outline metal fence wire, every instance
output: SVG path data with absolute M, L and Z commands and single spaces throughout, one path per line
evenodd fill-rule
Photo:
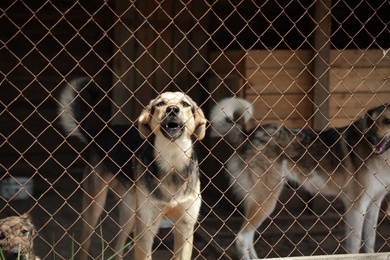
M 0 5 L 0 217 L 29 213 L 36 230 L 34 243 L 36 254 L 42 259 L 74 259 L 81 249 L 82 224 L 88 222 L 83 214 L 82 200 L 91 189 L 87 182 L 93 171 L 83 172 L 86 167 L 94 167 L 105 162 L 90 162 L 87 150 L 97 142 L 92 135 L 90 142 L 84 143 L 64 132 L 59 122 L 59 97 L 66 84 L 79 77 L 86 77 L 90 85 L 77 94 L 89 123 L 98 129 L 107 129 L 116 124 L 136 125 L 139 116 L 153 98 L 165 91 L 180 91 L 189 95 L 203 111 L 208 121 L 205 139 L 194 142 L 199 159 L 202 204 L 194 230 L 193 259 L 233 259 L 257 256 L 261 258 L 339 254 L 354 250 L 384 252 L 390 251 L 389 212 L 387 208 L 390 179 L 389 155 L 387 142 L 390 137 L 390 113 L 387 109 L 370 110 L 390 102 L 389 2 L 384 0 L 371 1 L 357 0 L 220 0 L 152 0 L 148 1 L 128 0 L 71 1 L 67 0 L 1 0 Z M 119 190 L 111 190 L 93 234 L 89 253 L 91 259 L 103 259 L 115 254 L 114 243 L 120 232 L 119 216 L 124 214 L 118 208 L 123 198 Z M 165 260 L 174 257 L 172 223 L 164 220 L 153 244 L 153 255 Z M 220 105 L 220 100 L 229 97 L 243 98 L 254 107 L 252 112 L 244 102 L 239 103 L 244 112 L 250 112 L 250 119 L 239 132 L 236 127 L 242 124 L 245 117 L 228 111 L 234 101 Z M 221 121 L 209 115 L 214 107 L 223 109 L 219 116 L 232 116 Z M 131 239 L 124 251 L 126 260 L 135 256 Z M 217 123 L 231 126 L 228 130 L 221 130 Z M 354 246 L 357 237 L 360 246 Z

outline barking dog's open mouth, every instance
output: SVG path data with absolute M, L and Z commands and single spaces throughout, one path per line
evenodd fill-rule
M 175 140 L 181 136 L 183 134 L 184 130 L 184 125 L 182 121 L 176 117 L 172 117 L 168 116 L 161 124 L 161 129 L 164 136 L 169 139 Z
M 390 147 L 390 137 L 386 136 L 385 136 L 381 142 L 376 146 L 374 152 L 378 154 L 381 154 L 387 151 Z

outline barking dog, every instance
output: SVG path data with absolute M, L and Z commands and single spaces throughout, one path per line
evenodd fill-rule
M 15 260 L 19 259 L 24 260 L 36 260 L 40 259 L 35 256 L 33 245 L 33 239 L 35 235 L 35 230 L 33 225 L 28 214 L 25 214 L 21 216 L 13 216 L 2 219 L 0 219 L 0 249 L 5 259 L 10 260 L 14 259 Z
M 83 183 L 83 187 L 86 193 L 83 199 L 82 217 L 85 222 L 82 228 L 81 242 L 82 247 L 79 253 L 79 260 L 87 259 L 90 245 L 90 237 L 102 211 L 109 190 L 115 192 L 121 199 L 119 223 L 122 228 L 121 232 L 117 239 L 115 250 L 120 252 L 134 226 L 135 248 L 136 259 L 145 259 L 151 257 L 153 240 L 158 230 L 163 216 L 167 217 L 174 224 L 174 251 L 176 259 L 190 259 L 192 253 L 193 233 L 201 203 L 199 175 L 197 159 L 193 145 L 194 140 L 200 140 L 204 138 L 206 126 L 206 120 L 202 111 L 191 98 L 181 92 L 166 92 L 153 99 L 140 115 L 138 122 L 138 128 L 128 125 L 120 125 L 108 126 L 103 129 L 97 129 L 86 121 L 79 108 L 82 100 L 78 93 L 90 79 L 76 79 L 66 86 L 60 97 L 60 120 L 67 134 L 77 137 L 88 145 L 89 155 Z M 118 255 L 122 259 L 122 252 Z
M 382 106 L 369 110 L 363 117 L 348 126 L 340 128 L 332 128 L 318 133 L 308 129 L 291 129 L 276 125 L 260 125 L 249 131 L 245 130 L 244 124 L 235 121 L 237 115 L 246 122 L 250 119 L 254 109 L 247 100 L 236 98 L 228 98 L 215 105 L 211 112 L 212 136 L 224 138 L 235 149 L 235 153 L 227 163 L 227 170 L 231 177 L 236 195 L 243 200 L 245 220 L 237 236 L 236 245 L 240 259 L 258 258 L 253 243 L 256 230 L 273 211 L 286 179 L 296 182 L 313 194 L 320 193 L 326 196 L 335 196 L 342 200 L 346 209 L 345 219 L 346 225 L 346 250 L 350 253 L 358 253 L 361 248 L 366 252 L 373 252 L 375 244 L 375 230 L 382 200 L 388 192 L 385 188 L 390 185 L 389 149 L 390 145 L 390 106 Z

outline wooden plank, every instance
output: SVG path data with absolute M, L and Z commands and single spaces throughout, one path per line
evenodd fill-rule
M 210 67 L 208 60 L 210 52 L 210 45 L 206 43 L 210 40 L 209 35 L 205 32 L 204 28 L 209 28 L 210 24 L 211 14 L 209 11 L 210 7 L 207 2 L 200 0 L 192 0 L 187 8 L 191 13 L 191 15 L 184 13 L 188 18 L 192 22 L 187 25 L 192 27 L 187 29 L 190 33 L 190 46 L 192 49 L 190 60 L 187 65 L 188 71 L 191 72 L 189 76 L 191 78 L 194 74 L 194 87 L 188 85 L 191 89 L 190 95 L 205 109 L 207 109 L 206 100 L 209 100 L 209 89 L 206 81 L 208 79 Z M 188 83 L 188 80 L 184 81 Z
M 377 68 L 381 67 L 385 67 L 390 68 L 390 57 L 389 59 L 390 54 L 383 51 L 379 49 L 372 49 L 370 50 L 342 50 L 344 51 L 332 50 L 330 56 L 332 68 L 343 67 L 354 68 L 369 67 L 373 67 Z
M 133 9 L 128 7 L 131 3 L 119 0 L 115 2 L 115 11 L 119 18 L 120 16 L 122 22 L 115 23 L 113 39 L 115 43 L 114 47 L 112 67 L 113 71 L 113 86 L 112 97 L 113 101 L 111 109 L 112 117 L 112 124 L 124 124 L 129 122 L 129 118 L 134 121 L 139 114 L 140 110 L 138 106 L 132 97 L 131 91 L 135 84 L 136 73 L 129 60 L 135 59 L 136 47 L 136 43 L 132 38 L 132 33 L 130 30 L 135 29 L 128 23 L 135 14 Z
M 331 46 L 330 42 L 331 28 L 331 0 L 325 0 L 321 1 L 317 1 L 315 5 L 315 19 L 317 26 L 314 35 L 314 48 L 315 52 L 314 57 L 314 63 L 313 74 L 315 79 L 314 88 L 314 105 L 316 108 L 313 121 L 313 128 L 319 130 L 324 128 L 328 122 L 329 114 L 329 104 L 328 100 L 329 92 L 329 86 L 330 50 Z
M 134 95 L 142 110 L 150 101 L 153 98 L 162 90 L 156 83 L 156 79 L 154 73 L 158 65 L 155 61 L 155 41 L 158 36 L 154 27 L 147 23 L 144 23 L 146 17 L 151 20 L 155 20 L 155 15 L 159 15 L 154 11 L 158 9 L 158 3 L 151 1 L 139 1 L 137 4 L 137 21 L 141 24 L 136 28 L 136 32 L 134 38 L 137 39 L 136 52 L 136 56 L 134 60 L 134 69 L 136 70 L 135 89 Z
M 305 127 L 311 125 L 312 111 L 312 102 L 303 96 L 295 95 L 286 95 L 282 96 L 278 95 L 270 95 L 256 96 L 247 96 L 248 100 L 253 103 L 254 109 L 254 115 L 257 121 L 262 124 L 271 123 L 279 124 L 284 123 L 288 126 L 295 127 Z M 353 94 L 349 95 L 343 94 L 333 94 L 329 101 L 330 105 L 330 111 L 329 122 L 334 126 L 344 126 L 356 120 L 366 112 L 369 109 L 390 101 L 390 93 L 383 92 L 376 95 L 358 94 Z
M 259 68 L 257 67 L 266 68 L 288 68 L 305 67 L 313 61 L 312 51 L 302 50 L 293 51 L 289 50 L 266 51 L 260 50 L 251 50 L 246 53 L 242 51 L 227 51 L 222 55 L 229 57 L 229 60 L 236 61 L 232 63 L 236 63 L 239 61 L 245 56 L 245 67 L 248 68 Z M 356 68 L 365 67 L 390 67 L 389 53 L 385 53 L 381 50 L 376 50 L 366 50 L 362 51 L 358 50 L 345 50 L 341 51 L 335 50 L 330 50 L 330 63 L 333 68 L 340 67 L 352 67 Z M 217 52 L 213 52 L 210 59 L 213 60 L 222 53 Z M 223 63 L 219 64 L 223 67 Z
M 390 92 L 383 92 L 379 93 L 370 95 L 365 93 L 356 93 L 352 94 L 340 93 L 332 94 L 330 101 L 330 125 L 337 127 L 348 125 L 354 121 L 358 120 L 362 116 L 370 109 L 380 105 L 384 104 L 390 100 Z
M 280 121 L 280 122 L 288 120 L 309 120 L 312 114 L 312 102 L 307 96 L 301 95 L 261 95 L 259 96 L 247 96 L 246 98 L 253 104 L 254 108 L 254 116 L 260 121 L 267 119 L 271 119 L 272 120 L 276 119 Z
M 154 10 L 153 14 L 149 14 L 148 24 L 150 20 L 150 25 L 144 27 L 149 31 L 149 27 L 154 29 L 157 33 L 155 37 L 150 39 L 154 42 L 149 44 L 151 49 L 150 55 L 155 59 L 156 67 L 148 81 L 154 88 L 161 90 L 167 88 L 172 81 L 172 77 L 176 76 L 177 70 L 177 64 L 175 56 L 171 47 L 175 45 L 176 37 L 175 28 L 171 24 L 175 6 L 172 0 L 161 2 L 158 9 L 154 2 L 153 7 L 155 9 L 147 10 L 148 12 Z M 175 50 L 180 54 L 182 50 L 178 48 Z M 182 22 L 186 24 L 186 21 Z
M 371 93 L 375 93 L 383 91 L 387 91 L 390 92 L 390 66 L 386 68 L 376 68 L 372 66 L 368 68 L 332 68 L 330 75 L 330 89 L 331 93 L 338 93 L 342 92 L 351 93 L 362 92 Z
M 311 62 L 312 58 L 311 51 L 303 50 L 292 51 L 290 50 L 264 51 L 256 50 L 258 51 L 249 51 L 247 56 L 245 60 L 245 67 L 248 69 L 254 69 L 258 68 L 265 69 L 283 69 L 298 68 L 302 68 L 306 66 Z
M 260 97 L 252 95 L 254 96 L 247 96 L 248 100 L 253 103 L 254 109 L 254 115 L 257 121 L 258 122 L 251 122 L 250 125 L 273 123 L 279 124 L 283 123 L 287 126 L 294 127 L 306 127 L 311 125 L 312 108 L 310 100 L 296 95 L 285 95 L 282 97 L 279 95 L 264 95 Z M 330 125 L 339 127 L 347 125 L 356 120 L 360 117 L 368 110 L 379 105 L 384 104 L 390 100 L 390 93 L 383 92 L 376 95 L 358 94 L 344 95 L 346 94 L 333 94 L 329 101 L 330 103 Z
M 379 92 L 371 95 L 364 93 L 354 93 L 350 94 L 344 93 L 339 94 L 339 93 L 332 94 L 331 98 L 329 99 L 330 105 L 330 115 L 333 117 L 338 116 L 347 116 L 354 120 L 356 119 L 358 115 L 367 110 L 376 106 L 388 103 L 390 100 L 390 92 Z
M 310 73 L 306 69 L 302 68 L 292 68 L 288 70 L 282 69 L 275 69 L 247 69 L 247 73 L 248 85 L 246 90 L 248 95 L 253 94 L 282 94 L 287 93 L 291 94 L 296 93 L 308 93 L 312 87 L 313 78 Z
M 314 109 L 309 99 L 303 98 L 306 92 L 310 98 L 312 94 L 313 79 L 305 64 L 310 64 L 312 60 L 310 51 L 300 51 L 294 52 L 287 50 L 281 51 L 249 51 L 247 55 L 241 51 L 235 52 L 229 52 L 228 57 L 219 57 L 220 61 L 219 66 L 224 66 L 228 64 L 229 69 L 221 68 L 227 73 L 216 76 L 219 80 L 213 82 L 215 87 L 225 88 L 224 95 L 229 96 L 235 93 L 230 88 L 239 89 L 245 85 L 245 97 L 255 102 L 255 116 L 259 123 L 279 123 L 284 122 L 289 125 L 301 127 L 311 123 L 311 119 Z M 388 80 L 390 76 L 389 64 L 390 59 L 379 50 L 370 50 L 363 52 L 356 50 L 346 50 L 342 52 L 331 50 L 331 68 L 329 82 L 331 95 L 329 99 L 329 118 L 325 122 L 325 128 L 329 121 L 338 126 L 343 126 L 353 121 L 366 110 L 377 105 L 390 101 L 390 84 Z M 229 61 L 232 57 L 241 64 L 244 58 L 245 64 L 244 77 Z M 295 108 L 299 103 L 300 107 Z
M 346 117 L 338 117 L 334 118 L 331 118 L 329 123 L 329 127 L 342 127 L 350 125 L 350 124 L 355 121 L 350 118 Z
M 279 119 L 263 118 L 256 118 L 256 120 L 252 120 L 246 125 L 247 129 L 251 129 L 260 124 L 262 125 L 269 124 L 283 125 L 287 127 L 296 128 L 303 128 L 310 127 L 312 124 L 312 120 L 305 120 L 299 117 L 300 118 L 291 118 L 284 120 Z
M 346 87 L 346 91 L 366 91 L 364 85 L 358 84 L 363 82 L 368 86 L 367 88 L 372 91 L 380 90 L 385 83 L 390 84 L 387 79 L 390 77 L 390 60 L 384 56 L 382 51 L 378 50 L 368 50 L 366 54 L 360 51 L 352 50 L 347 50 L 342 52 L 336 51 L 331 51 L 331 59 L 332 69 L 330 75 L 330 80 L 331 91 L 344 91 L 340 87 L 340 80 Z M 310 86 L 311 83 L 304 84 L 304 80 L 311 81 L 310 73 L 305 73 L 305 65 L 310 63 L 311 56 L 309 51 L 297 51 L 296 53 L 286 50 L 272 52 L 264 51 L 249 51 L 247 57 L 244 58 L 246 68 L 245 76 L 248 80 L 249 85 L 255 89 L 259 86 L 268 87 L 267 81 L 276 80 L 280 77 L 296 79 L 294 78 L 300 73 L 304 74 L 297 83 L 300 86 Z M 232 72 L 233 66 L 237 61 L 241 61 L 244 55 L 242 51 L 237 52 L 228 52 L 224 55 L 220 56 L 214 64 L 221 71 L 227 73 Z M 214 51 L 213 57 L 217 57 Z M 277 87 L 274 91 L 279 92 Z M 338 68 L 346 66 L 348 68 Z M 251 92 L 251 87 L 247 89 Z M 263 93 L 263 89 L 261 89 L 260 93 Z M 361 67 L 369 67 L 366 69 Z M 301 70 L 296 68 L 303 68 Z M 227 68 L 231 65 L 230 69 Z M 283 84 L 279 83 L 274 85 Z

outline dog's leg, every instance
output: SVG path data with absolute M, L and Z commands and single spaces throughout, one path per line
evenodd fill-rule
M 134 194 L 130 191 L 123 196 L 121 204 L 119 206 L 119 224 L 121 228 L 120 233 L 117 239 L 115 248 L 115 252 L 118 252 L 116 259 L 123 259 L 124 250 L 124 246 L 126 242 L 130 235 L 130 234 L 134 227 L 135 221 L 135 210 L 136 206 Z
M 346 228 L 346 251 L 351 254 L 358 253 L 360 249 L 362 242 L 363 223 L 365 222 L 364 218 L 367 212 L 369 204 L 369 200 L 365 199 L 366 200 L 360 199 L 349 207 L 347 207 L 347 212 L 345 216 Z
M 145 223 L 145 219 L 144 218 L 140 219 L 136 218 L 135 249 L 135 255 L 137 260 L 146 259 L 151 259 L 152 257 L 152 247 L 154 239 L 154 238 L 158 232 L 159 228 L 162 219 L 161 217 L 157 219 L 156 219 L 154 223 L 149 225 Z
M 376 231 L 375 229 L 377 226 L 380 210 L 382 202 L 385 196 L 385 193 L 384 195 L 380 197 L 377 201 L 374 201 L 370 198 L 372 203 L 370 205 L 368 209 L 369 210 L 366 215 L 362 236 L 363 242 L 363 248 L 364 252 L 370 253 L 374 253 L 375 251 Z
M 135 222 L 135 257 L 137 260 L 146 259 L 151 259 L 153 242 L 161 223 L 162 217 L 160 209 L 155 205 L 153 201 L 150 201 L 150 198 L 144 196 L 144 192 L 141 191 L 136 195 L 137 199 L 137 208 Z
M 374 253 L 375 241 L 376 235 L 375 226 L 376 228 L 380 208 L 374 203 L 372 203 L 372 206 L 367 213 L 366 217 L 365 217 L 362 235 L 363 247 L 363 251 L 369 253 Z
M 175 259 L 187 260 L 191 259 L 192 252 L 193 246 L 193 239 L 194 227 L 196 223 L 196 218 L 195 218 L 189 214 L 185 213 L 182 219 L 174 225 L 174 249 Z
M 81 242 L 81 249 L 79 252 L 79 260 L 88 260 L 88 252 L 91 242 L 91 237 L 95 227 L 101 214 L 105 204 L 108 191 L 108 186 L 106 182 L 99 177 L 96 173 L 93 173 L 85 179 L 83 183 L 83 187 L 85 194 L 83 195 L 82 216 L 83 223 L 81 233 L 80 244 Z
M 175 259 L 190 260 L 192 255 L 193 245 L 194 226 L 195 226 L 198 216 L 201 204 L 201 200 L 200 196 L 194 201 L 192 201 L 186 205 L 179 205 L 177 210 L 176 208 L 173 213 L 168 216 L 175 223 L 174 228 L 174 247 Z
M 264 221 L 268 218 L 275 208 L 279 196 L 283 187 L 283 185 L 276 186 L 272 192 L 269 191 L 268 182 L 266 188 L 260 179 L 259 183 L 252 189 L 252 190 L 247 196 L 244 203 L 244 211 L 245 219 L 240 231 L 237 235 L 236 246 L 239 259 L 245 259 L 245 260 L 253 258 L 254 259 L 258 258 L 257 254 L 254 247 L 254 238 L 256 231 Z

